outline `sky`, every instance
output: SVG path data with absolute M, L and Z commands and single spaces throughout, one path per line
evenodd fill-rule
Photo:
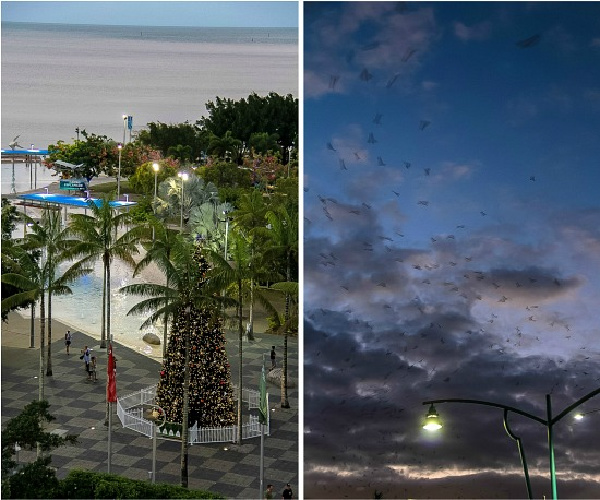
M 251 27 L 298 27 L 298 3 L 291 1 L 125 1 L 65 1 L 61 2 L 47 1 L 1 1 L 2 21 L 12 22 L 83 24 L 116 25 L 161 26 Z
M 504 431 L 502 409 L 473 404 L 443 403 L 434 406 L 445 424 L 440 433 L 431 433 L 420 428 L 428 409 L 424 401 L 464 398 L 512 406 L 546 420 L 546 395 L 550 394 L 553 416 L 600 386 L 600 327 L 598 321 L 600 285 L 600 3 L 594 2 L 304 2 L 304 473 L 305 498 L 372 498 L 376 489 L 386 498 L 523 498 L 527 493 L 516 444 Z M 587 417 L 577 422 L 569 413 L 554 426 L 558 496 L 573 498 L 600 498 L 600 410 L 599 395 L 578 407 Z M 546 426 L 510 411 L 507 423 L 523 441 L 535 497 L 551 497 Z

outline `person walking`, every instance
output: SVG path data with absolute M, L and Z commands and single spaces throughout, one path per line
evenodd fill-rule
M 282 493 L 282 499 L 292 499 L 293 497 L 293 491 L 292 491 L 290 483 L 287 483 L 286 487 L 285 488 Z
M 97 380 L 96 365 L 96 357 L 92 356 L 87 368 L 88 372 L 88 380 L 95 381 Z
M 267 489 L 265 490 L 264 499 L 265 499 L 269 500 L 274 498 L 273 484 L 269 484 L 268 486 L 267 484 Z
M 85 370 L 87 374 L 89 371 L 89 365 L 91 356 L 90 351 L 87 345 L 82 350 L 82 356 L 80 356 L 80 359 L 83 359 L 85 364 Z
M 69 329 L 65 335 L 65 341 L 66 349 L 68 356 L 70 353 L 70 346 L 72 342 L 72 335 Z
M 276 359 L 275 346 L 272 346 L 272 349 L 270 354 L 271 360 L 272 365 L 270 370 L 273 370 L 276 366 Z

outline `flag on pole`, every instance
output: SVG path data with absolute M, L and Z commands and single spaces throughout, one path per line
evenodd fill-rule
M 266 394 L 266 375 L 265 371 L 264 360 L 263 361 L 261 376 L 259 385 L 260 397 L 259 412 L 260 410 L 260 423 L 266 426 L 268 413 Z
M 115 361 L 113 355 L 112 349 L 112 345 L 113 344 L 109 343 L 108 355 L 107 372 L 107 402 L 117 402 L 116 377 L 116 368 Z

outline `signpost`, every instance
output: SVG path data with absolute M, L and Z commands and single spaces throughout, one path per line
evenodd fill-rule
M 87 188 L 87 181 L 84 179 L 71 179 L 67 180 L 60 180 L 60 189 L 70 191 L 85 191 Z

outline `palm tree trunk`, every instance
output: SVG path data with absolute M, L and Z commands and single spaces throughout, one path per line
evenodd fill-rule
M 51 322 L 51 297 L 52 293 L 49 288 L 48 295 L 48 324 L 47 333 L 47 357 L 46 372 L 46 376 L 52 376 L 52 372 L 51 349 L 52 343 Z
M 165 312 L 164 317 L 163 346 L 163 363 L 166 359 L 167 357 L 167 353 L 168 331 L 168 314 L 169 313 Z M 167 308 L 168 304 L 168 296 L 165 302 L 165 308 Z M 167 281 L 166 285 L 168 286 L 168 278 Z
M 289 305 L 290 301 L 289 294 L 286 292 L 285 299 L 285 314 L 284 318 L 285 320 L 284 343 L 283 364 L 281 382 L 281 408 L 289 408 L 287 376 L 288 372 L 287 370 L 288 366 L 288 350 L 289 320 Z M 290 263 L 291 257 L 290 252 L 288 252 L 287 257 L 286 282 L 289 282 L 291 275 Z
M 238 387 L 238 398 L 237 421 L 238 426 L 237 433 L 237 442 L 240 446 L 242 443 L 242 398 L 243 372 L 242 368 L 243 364 L 243 358 L 242 354 L 243 350 L 243 332 L 242 309 L 242 283 L 241 279 L 238 279 L 238 314 L 239 352 Z
M 40 310 L 40 359 L 39 386 L 38 401 L 45 401 L 44 386 L 44 342 L 46 321 L 45 318 L 45 292 L 42 288 Z M 42 451 L 40 443 L 38 441 L 36 453 L 38 458 L 42 456 Z M 43 427 L 43 419 L 40 423 L 40 427 Z
M 30 348 L 34 348 L 34 344 L 35 338 L 34 340 L 35 320 L 35 301 L 33 301 L 31 305 L 31 323 L 30 344 Z
M 106 297 L 107 293 L 106 278 L 107 280 L 106 273 L 107 273 L 106 268 L 106 264 L 103 258 L 103 289 L 102 308 L 101 329 L 101 333 L 100 348 L 106 348 L 106 332 L 105 328 L 106 322 Z
M 190 350 L 191 346 L 190 317 L 190 308 L 189 305 L 186 309 L 185 351 L 184 358 L 184 376 L 183 397 L 182 420 L 181 445 L 181 486 L 188 489 L 188 475 L 189 421 L 189 398 L 190 380 L 191 376 L 190 371 Z
M 253 324 L 254 302 L 254 277 L 252 274 L 250 282 L 250 294 L 249 317 L 249 322 L 248 341 L 254 341 L 255 339 L 253 333 Z M 253 264 L 254 249 L 252 245 L 251 250 L 251 267 Z M 253 246 L 253 239 L 252 244 Z
M 250 295 L 249 316 L 249 320 L 248 341 L 254 341 L 255 339 L 253 333 L 253 327 L 254 305 L 254 279 L 252 276 L 250 284 Z
M 45 331 L 46 322 L 45 315 L 45 292 L 43 289 L 41 294 L 40 311 L 40 352 L 39 369 L 38 392 L 38 400 L 42 402 L 45 398 L 44 391 L 44 365 Z

